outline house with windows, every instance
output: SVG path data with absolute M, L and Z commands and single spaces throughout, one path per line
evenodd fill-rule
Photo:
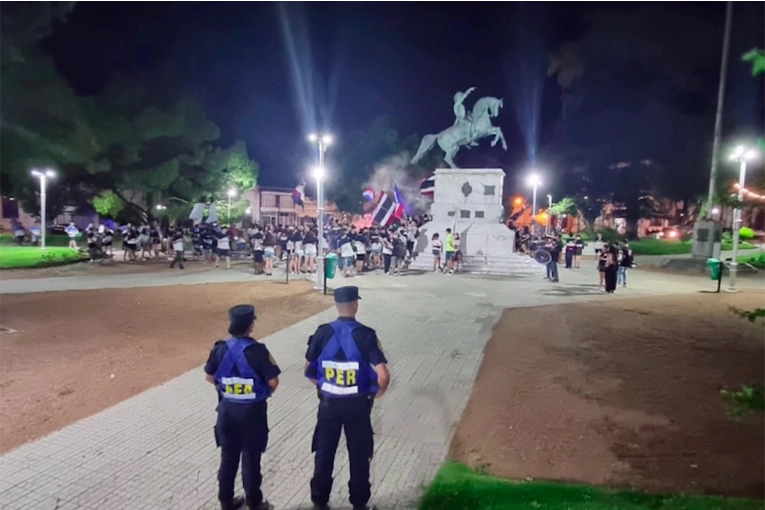
M 287 188 L 259 186 L 245 192 L 242 198 L 250 202 L 249 208 L 252 222 L 262 225 L 270 224 L 275 225 L 292 225 L 304 223 L 308 220 L 315 220 L 318 215 L 318 205 L 315 199 L 306 197 L 303 206 L 295 204 L 293 197 L 294 188 Z M 340 218 L 341 214 L 336 204 L 332 202 L 325 202 L 325 214 L 331 217 Z

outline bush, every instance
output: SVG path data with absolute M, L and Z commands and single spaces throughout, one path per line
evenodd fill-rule
M 755 238 L 755 235 L 754 230 L 748 227 L 741 227 L 739 231 L 739 235 L 740 239 L 745 240 L 750 240 Z
M 692 243 L 687 241 L 650 238 L 645 238 L 629 243 L 634 255 L 667 255 L 686 254 L 691 252 L 692 247 Z
M 744 263 L 749 264 L 758 269 L 765 269 L 765 252 L 760 252 L 756 255 L 752 256 L 741 256 L 737 259 L 739 263 Z
M 618 233 L 617 229 L 609 228 L 604 228 L 597 230 L 590 228 L 586 229 L 577 233 L 586 241 L 593 241 L 597 239 L 597 234 L 601 234 L 604 242 L 614 242 L 623 240 L 624 236 Z

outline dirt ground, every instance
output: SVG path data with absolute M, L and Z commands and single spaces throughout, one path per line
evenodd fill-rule
M 228 325 L 227 309 L 235 304 L 247 303 L 255 305 L 258 317 L 253 336 L 262 338 L 332 306 L 331 298 L 312 291 L 310 282 L 298 281 L 287 284 L 273 282 L 210 284 L 206 285 L 23 294 L 3 296 L 1 304 L 2 325 L 18 332 L 0 334 L 0 452 L 6 451 L 115 404 L 127 398 L 204 364 L 214 341 L 225 338 Z
M 25 279 L 101 275 L 112 275 L 167 272 L 170 261 L 165 257 L 158 259 L 140 260 L 133 262 L 123 262 L 119 254 L 114 260 L 95 263 L 84 262 L 44 268 L 26 269 L 15 269 L 3 270 L 0 275 L 4 280 L 17 279 Z M 186 261 L 184 272 L 201 272 L 213 270 L 214 266 L 210 264 L 206 264 L 202 261 Z M 232 261 L 232 265 L 239 269 L 244 268 L 252 269 L 252 263 L 250 259 Z
M 556 480 L 623 486 L 655 492 L 681 492 L 764 498 L 765 448 L 765 425 L 762 414 L 749 416 L 740 422 L 728 421 L 719 392 L 720 387 L 737 388 L 765 379 L 765 330 L 728 312 L 729 305 L 750 309 L 765 304 L 764 293 L 702 294 L 688 296 L 623 299 L 604 302 L 506 310 L 488 344 L 471 398 L 457 429 L 451 452 L 453 458 L 501 477 Z

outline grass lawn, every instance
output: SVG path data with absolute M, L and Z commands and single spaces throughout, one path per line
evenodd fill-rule
M 60 265 L 86 260 L 89 258 L 87 254 L 67 248 L 57 247 L 49 247 L 44 250 L 34 247 L 20 247 L 0 246 L 0 269 L 12 269 L 46 267 Z
M 46 237 L 46 246 L 50 247 L 55 246 L 68 246 L 69 240 L 68 236 L 64 235 L 52 235 L 48 234 Z M 4 233 L 0 235 L 0 246 L 17 246 L 16 239 L 11 233 Z M 30 246 L 30 239 L 28 234 L 25 238 L 23 246 Z
M 741 255 L 737 258 L 737 262 L 741 264 L 742 263 L 750 264 L 751 265 L 758 269 L 765 270 L 765 252 L 761 251 L 754 255 Z
M 669 240 L 650 238 L 644 238 L 629 243 L 635 255 L 665 255 L 686 254 L 691 252 L 692 246 L 692 241 Z M 739 245 L 739 249 L 753 249 L 757 246 L 747 242 L 741 241 Z M 722 250 L 727 251 L 732 249 L 732 242 L 723 241 L 722 246 Z
M 705 496 L 659 495 L 597 488 L 588 486 L 536 481 L 526 482 L 508 481 L 477 473 L 461 464 L 449 462 L 442 467 L 420 503 L 420 510 L 504 510 L 527 509 L 554 510 L 748 510 L 761 510 L 764 504 L 760 501 Z

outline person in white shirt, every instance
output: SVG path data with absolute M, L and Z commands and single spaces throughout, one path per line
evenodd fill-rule
M 431 244 L 432 254 L 434 258 L 433 261 L 433 270 L 434 272 L 442 270 L 441 263 L 441 253 L 443 245 L 438 233 L 434 233 L 431 240 Z
M 217 247 L 216 252 L 214 257 L 215 263 L 215 267 L 217 268 L 219 264 L 219 260 L 221 257 L 225 259 L 226 263 L 226 269 L 230 269 L 230 239 L 228 230 L 223 230 L 218 236 L 217 243 Z

